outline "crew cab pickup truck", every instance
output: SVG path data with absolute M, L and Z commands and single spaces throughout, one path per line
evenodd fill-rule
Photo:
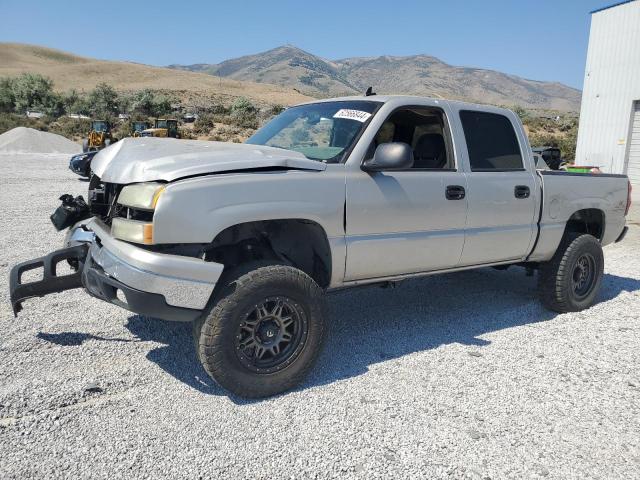
M 625 219 L 630 203 L 630 184 L 624 175 L 537 171 L 527 138 L 517 115 L 505 109 L 441 100 L 402 96 L 365 96 L 324 100 L 290 107 L 261 128 L 244 144 L 153 138 L 125 139 L 99 152 L 93 160 L 86 217 L 69 229 L 64 249 L 14 267 L 11 273 L 11 299 L 16 315 L 25 299 L 82 286 L 90 295 L 149 317 L 192 322 L 197 356 L 208 373 L 223 387 L 242 397 L 263 397 L 288 390 L 302 381 L 317 357 L 326 331 L 324 292 L 364 284 L 386 284 L 413 277 L 491 266 L 502 268 L 515 264 L 537 272 L 542 303 L 556 312 L 582 311 L 594 302 L 603 277 L 603 246 L 621 240 L 626 232 Z M 21 283 L 22 272 L 43 267 L 44 279 L 34 283 Z M 56 277 L 56 265 L 67 259 L 77 272 Z

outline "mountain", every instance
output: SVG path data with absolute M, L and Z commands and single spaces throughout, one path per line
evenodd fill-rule
M 287 45 L 264 52 L 228 60 L 216 65 L 212 64 L 180 65 L 170 65 L 169 68 L 207 73 L 216 76 L 240 80 L 289 86 L 313 96 L 322 97 L 345 95 L 349 95 L 359 91 L 358 86 L 350 84 L 341 72 L 341 66 L 311 54 L 293 46 Z
M 287 45 L 264 52 L 228 60 L 218 64 L 171 65 L 170 68 L 204 73 L 237 80 L 276 84 L 291 87 L 311 96 L 324 97 L 347 94 L 361 93 L 369 86 L 373 86 L 376 92 L 432 96 L 503 105 L 516 105 L 528 108 L 579 111 L 581 91 L 556 82 L 537 81 L 486 69 L 452 66 L 434 57 L 425 55 L 398 56 L 359 57 L 336 60 L 326 60 L 291 45 Z
M 50 77 L 53 81 L 55 90 L 63 91 L 74 89 L 87 91 L 91 89 L 101 82 L 108 83 L 118 90 L 136 90 L 147 88 L 177 92 L 195 100 L 201 95 L 217 98 L 223 101 L 240 96 L 245 96 L 257 103 L 287 105 L 307 101 L 308 97 L 288 87 L 268 84 L 216 78 L 206 74 L 126 62 L 106 61 L 83 57 L 61 51 L 38 46 L 10 43 L 0 43 L 0 76 L 14 76 L 24 72 L 37 73 Z

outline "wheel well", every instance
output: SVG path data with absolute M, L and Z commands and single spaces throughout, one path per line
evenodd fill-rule
M 593 236 L 599 240 L 601 240 L 604 233 L 604 213 L 598 209 L 584 209 L 576 212 L 571 216 L 567 222 L 565 230 L 565 235 L 571 232 L 587 233 Z
M 331 276 L 331 252 L 325 231 L 317 222 L 301 219 L 281 219 L 275 220 L 248 222 L 229 227 L 218 234 L 205 250 L 205 259 L 224 264 L 226 268 L 257 260 L 272 260 L 293 266 L 303 271 L 316 281 L 321 288 L 328 288 Z

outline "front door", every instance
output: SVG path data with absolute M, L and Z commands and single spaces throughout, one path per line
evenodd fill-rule
M 463 248 L 467 205 L 465 174 L 457 169 L 451 145 L 451 135 L 444 112 L 438 108 L 424 107 L 401 108 L 391 114 L 376 136 L 367 156 L 371 156 L 379 144 L 389 142 L 403 142 L 411 145 L 414 151 L 414 167 L 408 170 L 369 173 L 359 170 L 346 173 L 346 229 L 347 253 L 345 281 L 377 278 L 449 268 L 458 265 Z

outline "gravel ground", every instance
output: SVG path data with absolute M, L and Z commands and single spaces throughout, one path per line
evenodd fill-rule
M 47 218 L 62 192 L 84 193 L 87 185 L 66 169 L 67 158 L 0 157 L 0 282 L 3 329 L 0 342 L 0 478 L 370 478 L 640 478 L 640 257 L 640 228 L 634 224 L 625 242 L 605 248 L 606 273 L 598 304 L 583 313 L 557 315 L 543 309 L 536 298 L 535 280 L 516 268 L 501 272 L 489 269 L 409 281 L 394 289 L 367 288 L 330 295 L 331 321 L 328 343 L 311 378 L 296 391 L 263 401 L 246 401 L 228 396 L 211 382 L 194 358 L 189 326 L 142 318 L 74 291 L 27 302 L 18 320 L 12 317 L 7 293 L 9 268 L 16 262 L 44 254 L 60 246 L 63 236 L 54 232 Z

